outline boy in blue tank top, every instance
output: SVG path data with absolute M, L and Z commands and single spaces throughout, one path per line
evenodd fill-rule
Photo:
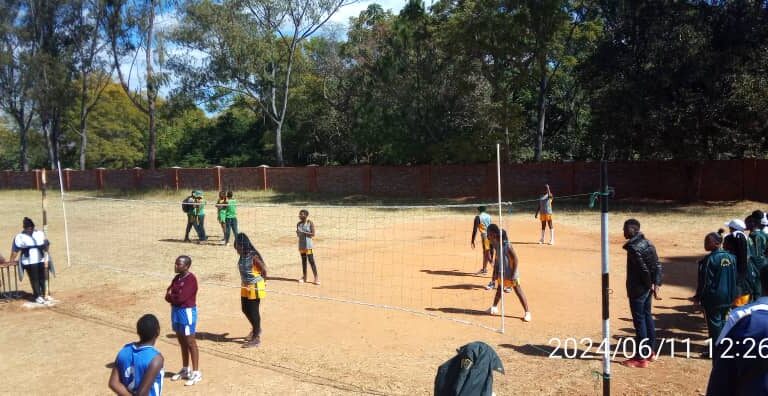
M 159 320 L 152 314 L 146 314 L 137 321 L 137 331 L 140 341 L 127 344 L 118 352 L 109 380 L 109 388 L 118 395 L 125 396 L 138 395 L 161 396 L 162 388 L 164 358 L 154 346 L 160 331 Z

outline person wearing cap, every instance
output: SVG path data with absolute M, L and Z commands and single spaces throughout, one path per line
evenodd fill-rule
M 487 268 L 491 261 L 491 244 L 487 235 L 487 228 L 492 222 L 492 218 L 486 211 L 486 206 L 480 206 L 477 208 L 478 214 L 474 218 L 473 223 L 473 227 L 471 241 L 470 245 L 474 250 L 476 237 L 479 231 L 482 247 L 482 267 L 475 275 L 484 275 L 488 273 Z M 492 289 L 495 283 L 491 281 L 490 285 Z
M 13 241 L 12 252 L 10 258 L 10 262 L 16 262 L 17 257 L 19 258 L 18 262 L 21 266 L 19 274 L 21 279 L 23 275 L 22 271 L 26 271 L 32 288 L 34 301 L 39 304 L 47 304 L 53 299 L 49 296 L 46 296 L 46 271 L 48 271 L 48 250 L 49 242 L 42 231 L 36 230 L 34 222 L 29 217 L 23 217 L 23 231 L 16 235 Z
M 744 232 L 746 228 L 745 222 L 739 219 L 733 219 L 725 223 L 731 232 L 724 238 L 723 245 L 725 249 L 736 257 L 737 273 L 738 273 L 737 284 L 738 297 L 735 298 L 732 305 L 738 307 L 747 304 L 751 299 L 752 294 L 755 292 L 754 287 L 754 282 L 756 277 L 752 276 L 749 270 L 749 250 L 750 241 Z

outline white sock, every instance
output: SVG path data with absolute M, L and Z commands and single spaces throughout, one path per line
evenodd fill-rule
M 543 241 L 545 236 L 545 231 L 543 228 L 541 231 L 541 236 L 540 240 Z
M 555 238 L 554 237 L 554 229 L 550 229 L 550 242 L 552 242 L 553 243 Z

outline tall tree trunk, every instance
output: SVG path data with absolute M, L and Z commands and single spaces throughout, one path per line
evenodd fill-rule
M 146 51 L 147 105 L 149 121 L 149 127 L 148 136 L 149 140 L 147 150 L 148 167 L 155 170 L 156 164 L 156 143 L 157 139 L 156 130 L 156 103 L 157 91 L 156 82 L 153 74 L 152 57 L 152 48 L 154 28 L 155 9 L 156 1 L 151 0 L 148 21 L 147 34 Z
M 20 169 L 25 172 L 29 171 L 28 145 L 28 129 L 21 122 L 19 131 L 20 165 Z
M 79 161 L 81 170 L 85 170 L 86 168 L 87 133 L 87 125 L 86 121 L 87 115 L 87 82 L 88 74 L 84 72 L 81 77 L 82 81 L 81 89 L 80 112 L 80 118 L 79 131 L 81 136 L 80 155 Z
M 540 78 L 537 103 L 537 127 L 535 148 L 534 155 L 534 159 L 537 163 L 542 160 L 543 144 L 545 128 L 546 112 L 546 97 L 548 81 L 547 80 L 546 59 L 542 55 L 540 62 Z
M 278 165 L 281 167 L 284 166 L 284 161 L 282 153 L 282 145 L 281 140 L 282 134 L 283 120 L 281 119 L 277 124 L 275 132 L 275 147 Z

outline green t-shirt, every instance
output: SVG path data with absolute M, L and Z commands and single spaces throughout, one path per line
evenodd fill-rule
M 204 211 L 206 203 L 206 201 L 205 200 L 201 200 L 198 202 L 198 206 L 195 207 L 195 212 L 197 216 L 203 216 L 205 215 L 205 211 Z
M 227 219 L 231 219 L 236 218 L 236 211 L 237 201 L 234 199 L 229 199 L 227 202 L 226 212 L 225 217 Z

